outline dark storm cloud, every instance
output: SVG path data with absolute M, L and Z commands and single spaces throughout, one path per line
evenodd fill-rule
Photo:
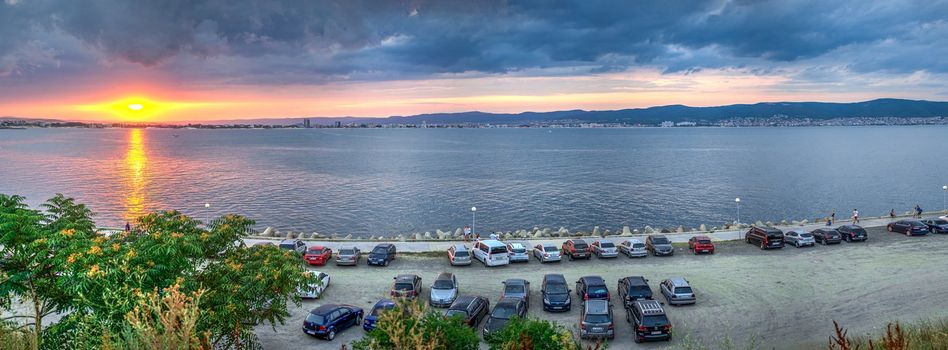
M 934 59 L 948 53 L 944 46 L 926 45 L 926 38 L 944 42 L 948 9 L 945 1 L 627 1 L 279 1 L 170 0 L 154 1 L 87 0 L 8 0 L 0 8 L 0 72 L 27 74 L 39 66 L 63 66 L 62 61 L 85 57 L 91 66 L 120 61 L 203 76 L 226 77 L 249 83 L 305 82 L 350 79 L 384 79 L 417 78 L 447 73 L 500 74 L 523 70 L 574 69 L 576 73 L 619 71 L 642 65 L 673 71 L 690 71 L 731 66 L 763 71 L 777 65 L 809 59 L 818 65 L 824 56 L 855 71 L 948 71 L 944 60 Z M 928 51 L 928 59 L 906 57 Z M 83 45 L 62 45 L 72 39 Z M 38 57 L 61 62 L 54 65 Z

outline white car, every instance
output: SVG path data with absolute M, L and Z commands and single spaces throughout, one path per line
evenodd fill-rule
M 646 246 L 642 241 L 636 238 L 634 238 L 624 241 L 619 244 L 619 252 L 625 254 L 630 258 L 635 257 L 648 257 L 648 252 Z
M 330 282 L 330 276 L 324 273 L 317 271 L 309 271 L 308 274 L 316 277 L 317 283 L 309 285 L 307 289 L 301 289 L 297 291 L 297 295 L 301 298 L 308 299 L 318 299 L 328 286 Z
M 608 240 L 597 240 L 591 244 L 592 249 L 594 254 L 599 258 L 616 258 L 618 255 L 618 249 L 612 241 Z
M 784 240 L 785 244 L 792 245 L 798 248 L 806 246 L 815 246 L 815 239 L 813 235 L 805 231 L 800 231 L 795 230 L 787 232 L 784 236 Z
M 529 262 L 529 255 L 526 247 L 523 243 L 517 242 L 507 243 L 509 259 L 512 262 Z
M 548 243 L 544 244 L 538 244 L 534 247 L 533 251 L 533 255 L 542 263 L 547 262 L 556 262 L 561 261 L 561 256 L 559 247 L 553 244 Z
M 498 266 L 510 264 L 510 261 L 507 246 L 498 240 L 480 240 L 475 242 L 472 250 L 474 257 L 482 262 L 486 266 Z

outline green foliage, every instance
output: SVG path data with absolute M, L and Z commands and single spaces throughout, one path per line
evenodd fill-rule
M 394 309 L 382 312 L 377 321 L 377 328 L 367 334 L 360 340 L 353 343 L 353 348 L 357 350 L 394 350 L 407 349 L 430 350 L 475 350 L 479 348 L 480 341 L 475 330 L 468 326 L 458 317 L 446 318 L 436 311 L 428 309 L 425 305 L 411 302 L 399 302 L 398 306 Z
M 529 349 L 542 350 L 571 350 L 580 349 L 579 345 L 573 338 L 571 332 L 560 325 L 550 321 L 529 318 L 521 319 L 515 317 L 509 321 L 505 327 L 486 340 L 492 350 L 525 350 Z

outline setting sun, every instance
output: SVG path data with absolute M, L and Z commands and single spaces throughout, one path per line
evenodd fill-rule
M 145 107 L 141 104 L 136 103 L 134 104 L 129 104 L 128 107 L 130 109 L 136 111 L 142 110 Z
M 187 102 L 163 101 L 136 96 L 133 96 L 114 101 L 95 104 L 81 105 L 76 106 L 76 109 L 80 111 L 98 113 L 105 113 L 109 116 L 99 116 L 112 118 L 124 121 L 143 122 L 159 121 L 162 116 L 172 111 L 191 108 L 207 106 L 212 104 L 207 103 Z

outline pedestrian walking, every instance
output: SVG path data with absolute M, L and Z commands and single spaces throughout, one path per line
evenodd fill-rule
M 832 226 L 832 225 L 835 220 L 835 209 L 833 209 L 829 218 L 827 221 L 827 226 Z
M 854 224 L 858 224 L 859 220 L 859 214 L 858 209 L 853 209 L 852 216 L 852 223 Z
M 896 217 L 896 213 L 894 209 L 895 208 L 891 209 L 889 215 L 891 219 L 895 219 Z
M 470 226 L 465 226 L 463 230 L 463 235 L 465 243 L 466 241 L 467 243 L 470 238 L 472 233 L 471 228 Z
M 913 217 L 919 218 L 923 217 L 922 216 L 923 211 L 921 207 L 917 204 L 916 204 L 914 209 L 915 211 L 915 216 Z
M 125 228 L 125 232 L 130 232 L 131 228 L 130 223 L 128 222 L 126 222 Z

